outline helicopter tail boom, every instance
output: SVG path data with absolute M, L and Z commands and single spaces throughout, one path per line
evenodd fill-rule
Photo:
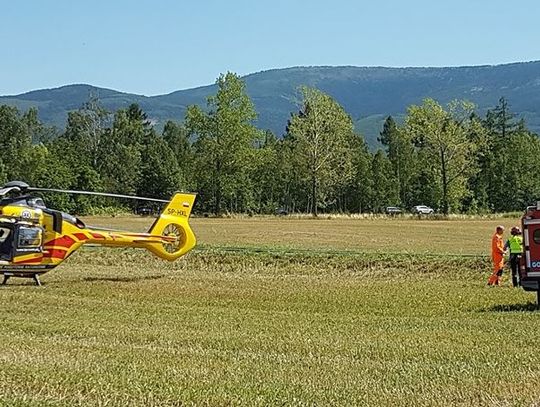
M 156 255 L 164 259 L 172 261 L 182 256 L 191 250 L 196 245 L 196 238 L 189 224 L 189 218 L 192 210 L 196 195 L 184 193 L 176 193 L 153 224 L 148 232 L 150 235 L 166 237 L 160 242 L 147 242 L 142 245 Z

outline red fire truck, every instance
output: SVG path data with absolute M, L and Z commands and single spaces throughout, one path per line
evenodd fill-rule
M 540 306 L 540 202 L 535 206 L 528 207 L 522 218 L 523 242 L 523 248 L 524 252 L 521 260 L 520 275 L 520 285 L 527 291 L 537 291 L 538 303 Z

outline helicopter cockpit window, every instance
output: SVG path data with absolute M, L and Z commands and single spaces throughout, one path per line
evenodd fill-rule
M 18 232 L 17 247 L 18 250 L 34 250 L 41 247 L 42 239 L 42 232 L 41 228 L 29 227 L 24 226 L 19 228 Z
M 0 243 L 4 243 L 10 234 L 11 230 L 7 228 L 0 227 Z

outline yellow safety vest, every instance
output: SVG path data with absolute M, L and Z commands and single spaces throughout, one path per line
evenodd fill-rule
M 522 243 L 523 240 L 521 235 L 514 235 L 516 236 L 511 236 L 508 240 L 511 254 L 515 254 L 522 253 L 523 250 Z

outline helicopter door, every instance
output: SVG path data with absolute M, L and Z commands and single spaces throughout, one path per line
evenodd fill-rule
M 23 225 L 17 225 L 15 232 L 15 238 L 13 246 L 13 257 L 27 254 L 38 253 L 42 253 L 42 242 L 43 238 L 42 233 L 42 228 L 38 227 Z
M 12 259 L 13 243 L 13 224 L 8 224 L 0 223 L 0 260 L 6 260 L 10 261 Z

